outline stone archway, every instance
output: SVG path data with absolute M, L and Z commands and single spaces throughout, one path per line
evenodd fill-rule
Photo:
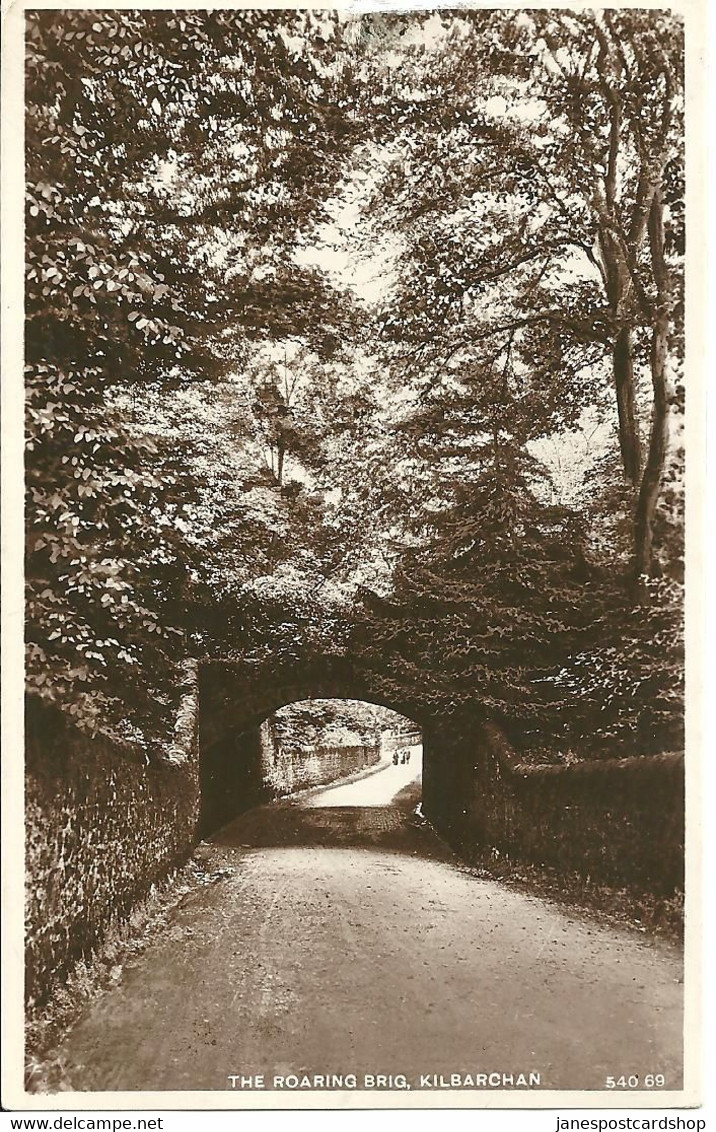
M 262 771 L 261 725 L 267 717 L 285 705 L 308 699 L 341 699 L 368 702 L 388 708 L 413 721 L 423 730 L 429 720 L 421 706 L 395 695 L 379 678 L 358 670 L 345 658 L 328 657 L 303 665 L 289 666 L 256 672 L 237 662 L 221 661 L 204 662 L 199 671 L 200 724 L 199 729 L 201 807 L 199 834 L 205 837 L 245 810 L 269 798 Z M 424 766 L 431 761 L 431 744 L 424 744 Z

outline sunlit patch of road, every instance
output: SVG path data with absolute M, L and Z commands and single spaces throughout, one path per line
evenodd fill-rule
M 303 803 L 310 808 L 371 807 L 390 805 L 394 798 L 409 784 L 421 778 L 422 768 L 422 746 L 416 745 L 406 749 L 410 751 L 410 762 L 393 764 L 392 753 L 388 753 L 383 756 L 379 765 L 380 769 L 357 781 L 323 789 L 306 797 Z

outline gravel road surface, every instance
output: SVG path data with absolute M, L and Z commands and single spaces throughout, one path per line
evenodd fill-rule
M 438 1080 L 457 1073 L 471 1090 L 495 1091 L 496 1074 L 507 1087 L 523 1088 L 519 1075 L 541 1089 L 604 1089 L 607 1076 L 663 1074 L 667 1090 L 681 1087 L 682 956 L 678 946 L 612 927 L 470 874 L 413 811 L 420 797 L 420 748 L 414 748 L 409 766 L 385 764 L 354 782 L 316 790 L 245 813 L 201 847 L 202 867 L 219 878 L 186 894 L 143 953 L 128 960 L 116 985 L 99 996 L 57 1050 L 66 1090 L 234 1090 L 239 1108 L 242 1077 L 288 1090 L 295 1079 L 354 1074 L 361 1088 L 365 1074 L 391 1076 L 415 1089 L 445 1088 Z

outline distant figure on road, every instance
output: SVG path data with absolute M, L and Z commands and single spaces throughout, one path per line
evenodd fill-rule
M 405 764 L 407 760 L 406 750 L 403 750 L 401 754 L 401 758 L 400 760 L 401 764 Z
M 392 760 L 393 764 L 397 766 L 399 759 L 399 753 L 397 749 L 393 752 Z
M 406 763 L 408 763 L 409 765 L 411 754 L 411 752 L 409 748 L 406 751 L 405 759 Z

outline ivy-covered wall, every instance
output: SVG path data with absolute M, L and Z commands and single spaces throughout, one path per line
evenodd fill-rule
M 684 869 L 684 762 L 681 753 L 584 762 L 566 766 L 524 766 L 499 729 L 491 725 L 470 728 L 468 724 L 444 735 L 443 755 L 448 773 L 429 776 L 424 784 L 424 811 L 464 856 L 489 849 L 512 858 L 574 872 L 614 885 L 629 885 L 661 896 L 682 888 Z
M 195 726 L 185 717 L 181 725 L 183 748 L 172 748 L 173 761 L 152 767 L 138 762 L 99 739 L 91 738 L 68 726 L 58 712 L 31 703 L 26 714 L 26 991 L 27 999 L 42 1004 L 54 980 L 63 976 L 77 960 L 89 954 L 114 920 L 123 918 L 151 887 L 189 856 L 194 843 L 199 809 L 199 785 Z

